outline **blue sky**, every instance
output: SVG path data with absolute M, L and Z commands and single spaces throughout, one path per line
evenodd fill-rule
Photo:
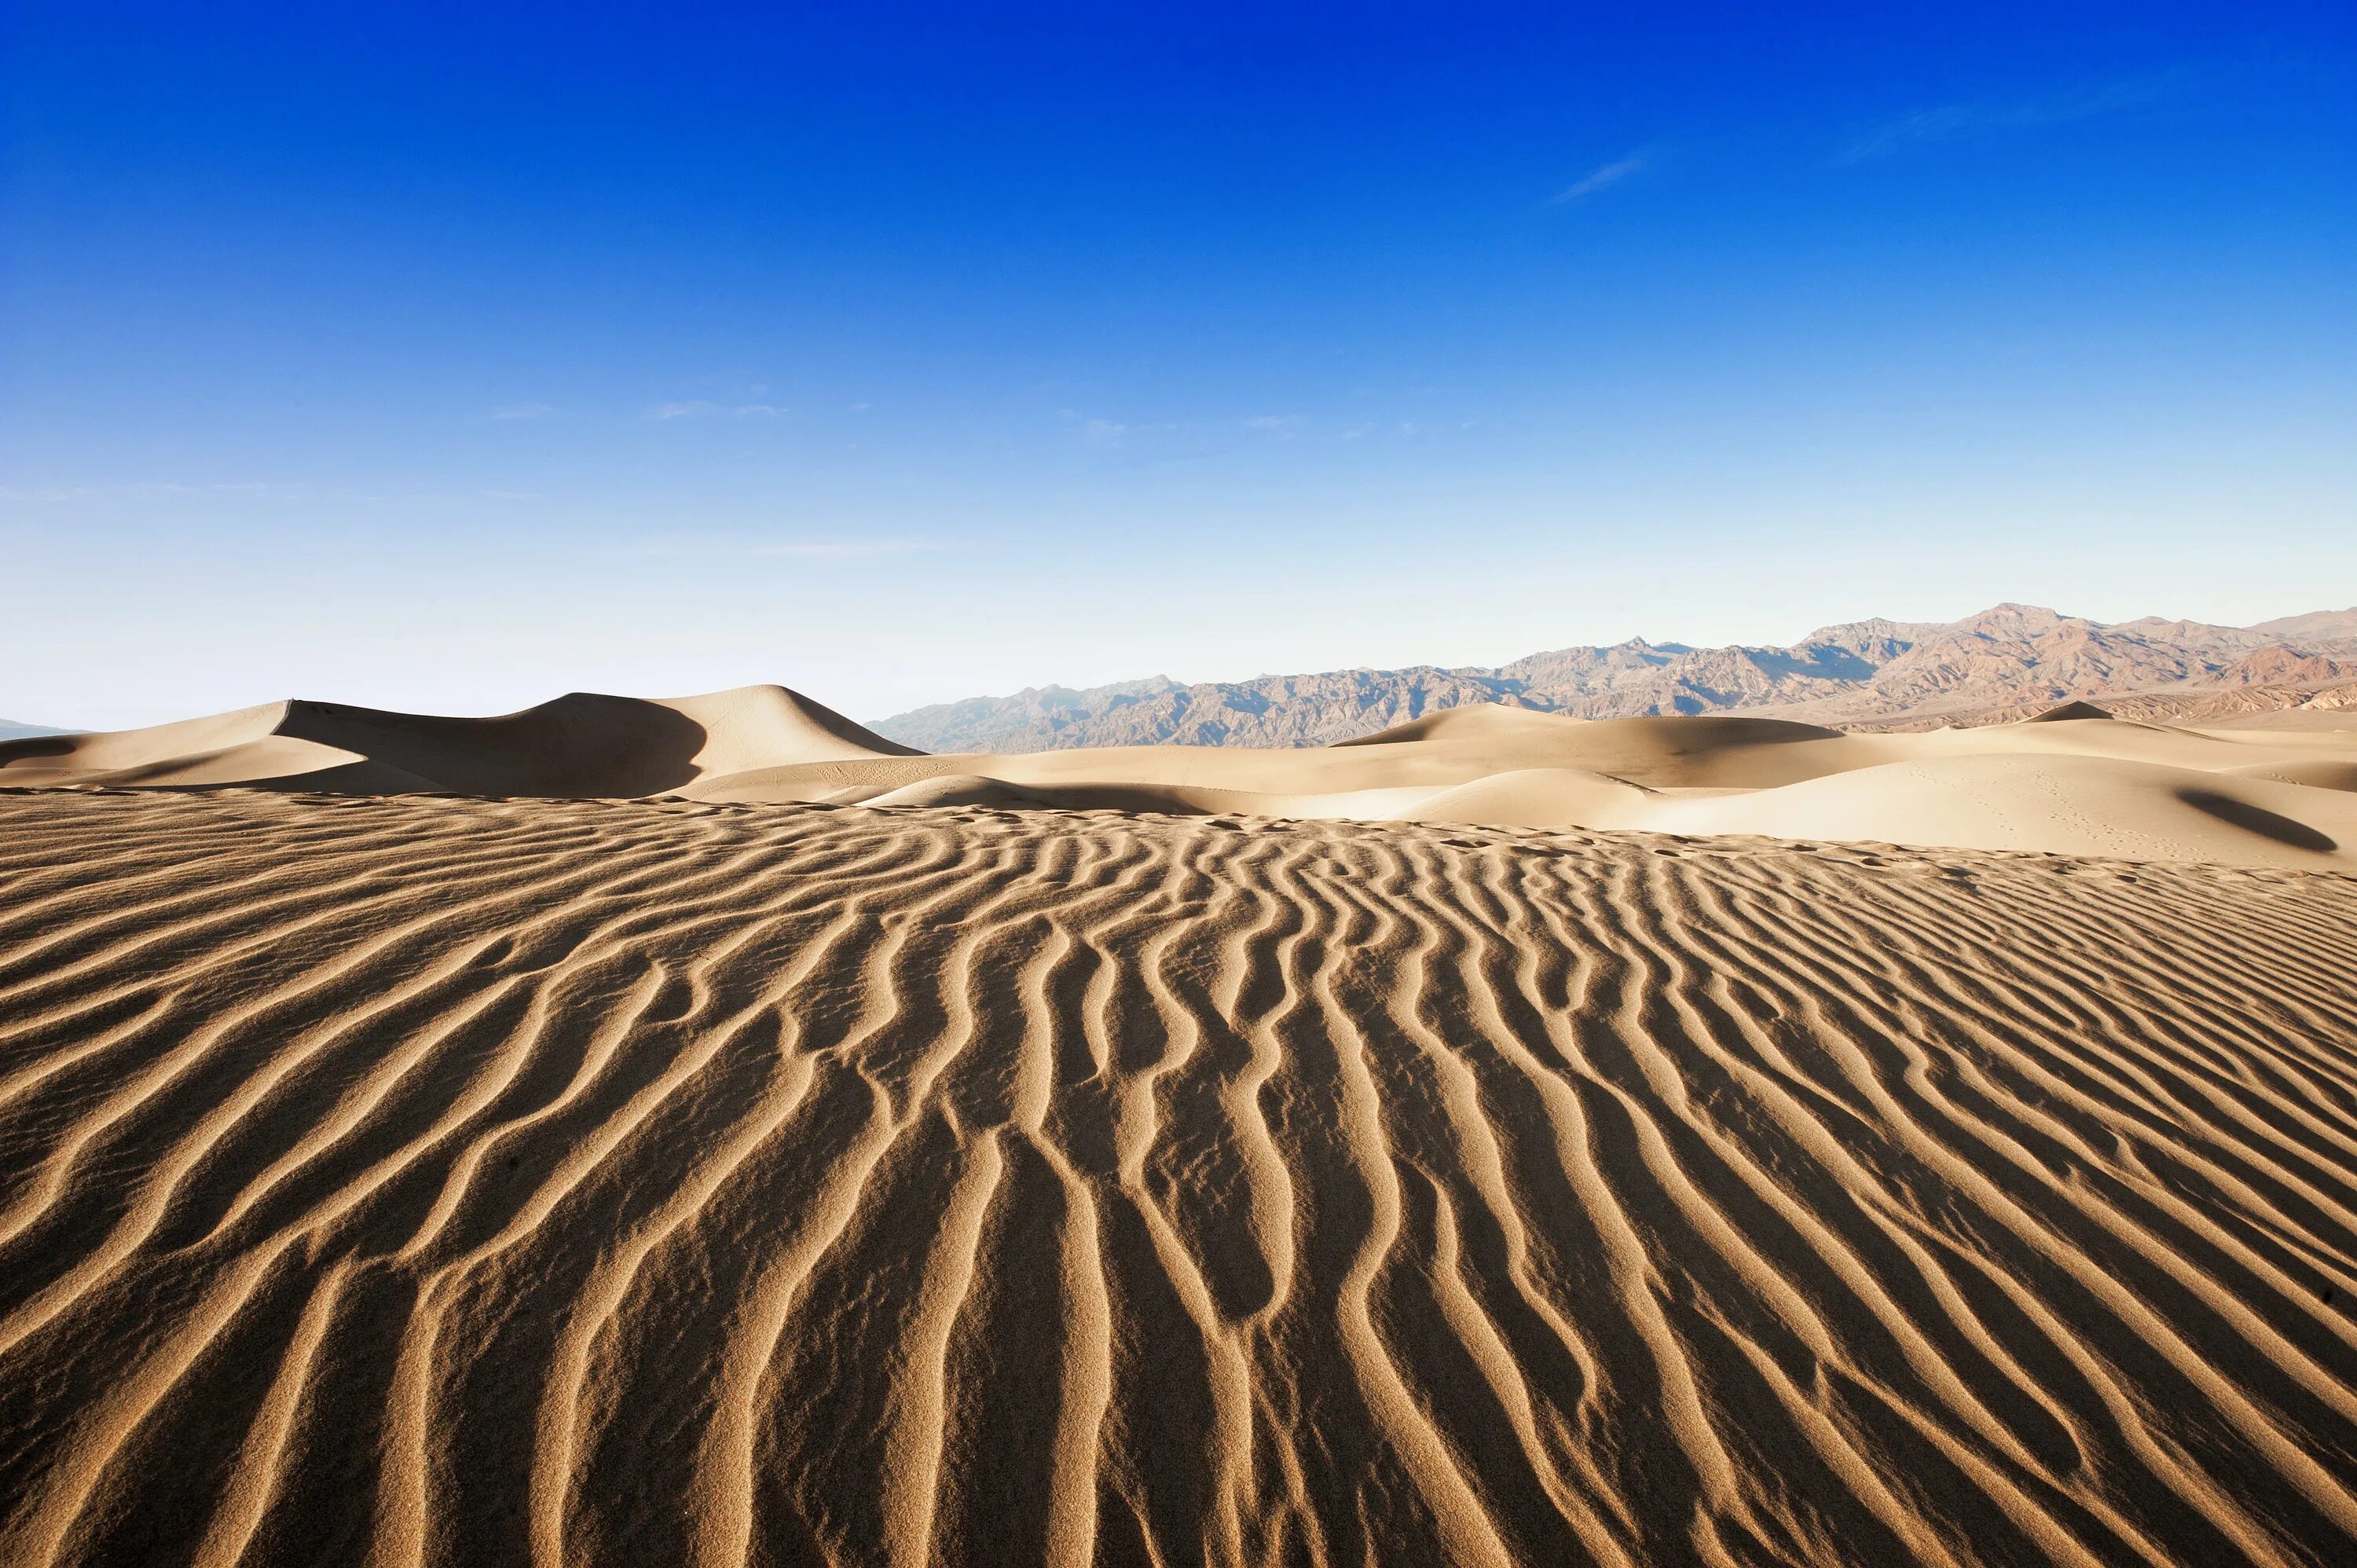
M 1781 643 L 1834 618 L 1952 617 L 2009 597 L 2112 618 L 2153 612 L 2241 622 L 2357 599 L 2357 14 L 2345 5 L 1737 7 L 1067 7 L 128 6 L 8 3 L 1 37 L 0 716 L 91 726 L 143 723 L 295 694 L 444 712 L 496 712 L 577 687 L 659 695 L 779 680 L 861 715 L 1036 682 L 1501 660 L 1624 636 Z

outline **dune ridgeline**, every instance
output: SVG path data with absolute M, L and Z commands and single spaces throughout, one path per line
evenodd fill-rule
M 2357 1548 L 2357 736 L 2321 726 L 2191 730 L 2067 711 L 2041 722 L 1873 736 L 1749 717 L 1584 720 L 1504 707 L 1454 707 L 1349 744 L 1286 751 L 1183 746 L 927 757 L 778 687 L 662 703 L 576 694 L 503 719 L 433 719 L 296 701 L 152 730 L 0 744 L 0 1563 L 545 1564 L 2341 1563 Z
M 2357 729 L 2297 725 L 2306 714 L 2276 715 L 2278 725 L 2208 730 L 2119 720 L 2086 702 L 2061 705 L 2023 722 L 1921 733 L 1851 734 L 1788 721 L 1738 715 L 1582 720 L 1491 703 L 1441 709 L 1394 728 L 1323 747 L 1120 746 L 1002 755 L 926 755 L 886 739 L 817 703 L 776 686 L 668 701 L 575 693 L 510 716 L 443 719 L 296 700 L 145 730 L 0 742 L 0 788 L 260 788 L 316 792 L 594 799 L 667 797 L 748 803 L 1031 809 L 1731 833 L 2357 871 Z

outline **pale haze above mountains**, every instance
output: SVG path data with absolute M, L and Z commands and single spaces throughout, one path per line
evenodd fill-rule
M 2288 708 L 2357 709 L 2357 608 L 2296 615 L 2240 628 L 2150 617 L 2113 625 L 2010 602 L 1953 623 L 1906 623 L 1877 618 L 1822 628 L 1787 648 L 1698 648 L 1634 639 L 1615 646 L 1542 651 L 1497 668 L 1353 670 L 1184 685 L 1161 676 L 1082 690 L 1053 686 L 923 707 L 878 721 L 873 727 L 895 741 L 932 752 L 1005 752 L 1152 744 L 1309 746 L 1350 739 L 1449 706 L 1491 702 L 1593 718 L 1745 712 L 1851 727 L 1924 727 L 2015 717 L 2072 698 L 2133 697 L 2115 712 L 2191 720 Z

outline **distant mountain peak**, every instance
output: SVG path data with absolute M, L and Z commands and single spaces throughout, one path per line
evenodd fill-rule
M 2182 687 L 2302 688 L 2346 677 L 2335 672 L 2357 669 L 2357 609 L 2295 617 L 2245 629 L 2148 617 L 2113 626 L 2037 605 L 2005 601 L 1952 623 L 1917 623 L 1874 618 L 1821 628 L 1791 647 L 1704 647 L 1632 637 L 1613 645 L 1544 650 L 1495 668 L 1350 670 L 1184 685 L 1163 677 L 1076 691 L 1055 686 L 925 707 L 878 722 L 879 734 L 934 752 L 1017 751 L 1160 743 L 1275 746 L 1324 745 L 1372 734 L 1449 707 L 1489 703 L 1588 718 L 1750 712 L 1824 724 L 1876 723 L 1912 714 L 1960 714 Z

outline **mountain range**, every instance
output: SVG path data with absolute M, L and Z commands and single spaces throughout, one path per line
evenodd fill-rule
M 1185 685 L 1162 676 L 1081 690 L 1058 685 L 922 707 L 876 722 L 874 729 L 894 741 L 931 752 L 1010 752 L 1148 744 L 1310 747 L 1354 738 L 1458 704 L 1493 703 L 1592 718 L 1746 712 L 1853 729 L 1915 728 L 1998 720 L 2072 699 L 2134 696 L 2140 716 L 2214 717 L 2263 708 L 2357 709 L 2357 608 L 2298 615 L 2241 628 L 2156 618 L 2109 623 L 2007 602 L 1953 623 L 1903 622 L 1876 618 L 1821 628 L 1790 647 L 1699 647 L 1642 640 L 1535 653 L 1501 667 L 1361 669 Z

